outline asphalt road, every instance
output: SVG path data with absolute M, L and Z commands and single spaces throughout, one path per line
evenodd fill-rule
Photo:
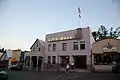
M 29 71 L 19 71 L 21 72 L 17 71 L 10 71 L 8 72 L 9 74 L 9 79 L 7 80 L 120 80 L 120 74 L 108 73 L 78 73 L 76 72 L 72 73 L 68 73 L 68 74 L 64 72 L 59 72 L 61 73 L 55 72 L 37 72 L 33 71 L 35 72 Z

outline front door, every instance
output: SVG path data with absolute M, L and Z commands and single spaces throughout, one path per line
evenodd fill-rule
M 69 63 L 69 56 L 61 56 L 61 58 L 60 56 L 61 60 L 60 64 L 61 62 L 61 67 L 64 68 L 65 68 L 67 63 Z
M 87 68 L 86 63 L 86 56 L 74 56 L 75 62 L 75 68 L 82 69 L 86 69 Z
M 36 68 L 37 66 L 37 56 L 32 56 L 32 62 L 33 68 Z

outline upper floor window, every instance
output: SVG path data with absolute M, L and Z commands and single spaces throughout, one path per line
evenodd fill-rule
M 38 48 L 39 44 L 38 41 L 36 45 Z
M 53 51 L 56 51 L 56 44 L 53 44 Z
M 65 51 L 66 51 L 67 43 L 62 43 L 62 50 Z
M 35 52 L 35 48 L 33 48 L 33 52 Z
M 78 50 L 78 42 L 74 42 L 73 45 L 73 50 Z
M 41 48 L 39 46 L 39 51 L 41 51 Z
M 80 43 L 80 49 L 83 50 L 85 49 L 85 43 Z
M 48 46 L 48 51 L 50 51 L 51 45 L 50 43 Z

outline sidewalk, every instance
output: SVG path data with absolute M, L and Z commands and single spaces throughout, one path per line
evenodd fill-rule
M 75 69 L 73 70 L 69 70 L 69 72 L 84 72 L 88 73 L 91 72 L 84 69 Z M 49 69 L 44 69 L 46 70 L 42 70 L 40 71 L 52 72 L 50 71 L 54 72 L 58 72 L 58 69 L 53 69 L 55 70 Z M 66 69 L 65 68 L 61 68 L 60 67 L 59 72 L 66 72 Z M 36 70 L 32 70 L 27 68 L 22 69 L 25 71 L 37 71 L 37 68 Z
M 69 72 L 84 72 L 88 73 L 90 72 L 84 69 L 77 69 L 71 70 L 70 68 Z M 66 72 L 66 69 L 65 68 L 61 68 L 60 67 L 59 72 Z M 55 72 L 59 70 L 44 70 L 47 71 L 54 71 Z
M 71 70 L 71 69 L 68 71 L 73 72 L 89 72 L 87 70 L 83 69 L 77 69 Z M 60 71 L 66 71 L 66 69 L 62 68 L 61 67 Z
M 95 65 L 94 67 L 96 72 L 111 72 L 112 70 L 112 66 L 108 65 Z

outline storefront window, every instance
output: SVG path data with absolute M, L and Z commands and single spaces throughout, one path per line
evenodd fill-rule
M 112 61 L 116 59 L 115 58 L 119 55 L 115 54 L 109 54 L 111 55 L 105 54 L 100 54 L 98 55 L 94 55 L 94 64 L 99 65 L 107 65 L 112 64 Z

